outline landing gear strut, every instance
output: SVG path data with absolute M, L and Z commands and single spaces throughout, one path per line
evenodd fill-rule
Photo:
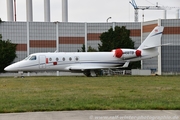
M 22 78 L 24 78 L 23 73 L 23 71 L 18 71 L 19 76 Z
M 96 77 L 97 75 L 94 70 L 86 70 L 84 73 L 85 76 L 90 77 Z

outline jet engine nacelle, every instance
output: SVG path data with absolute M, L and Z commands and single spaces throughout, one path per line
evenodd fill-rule
M 127 49 L 115 49 L 114 51 L 113 49 L 114 55 L 115 57 L 125 59 L 129 59 L 139 57 L 141 57 L 141 53 L 142 55 L 141 50 Z

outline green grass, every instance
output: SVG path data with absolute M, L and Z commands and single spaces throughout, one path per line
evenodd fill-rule
M 37 77 L 15 78 L 0 78 L 0 113 L 10 112 L 45 111 L 73 110 L 114 110 L 125 109 L 129 110 L 140 109 L 161 109 L 165 110 L 167 109 L 180 110 L 180 76 L 150 76 L 146 77 L 136 76 L 116 76 L 114 77 L 51 77 Z

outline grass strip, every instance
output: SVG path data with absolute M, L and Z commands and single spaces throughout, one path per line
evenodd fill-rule
M 20 78 L 0 77 L 0 113 L 19 112 L 42 111 L 52 111 L 75 110 L 117 110 L 121 109 L 126 110 L 144 109 L 149 110 L 180 110 L 180 81 L 179 76 L 148 76 L 144 77 L 140 76 L 115 76 L 113 77 L 50 77 L 30 77 Z

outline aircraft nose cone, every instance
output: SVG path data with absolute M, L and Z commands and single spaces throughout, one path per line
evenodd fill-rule
M 18 67 L 19 65 L 15 63 L 15 64 L 10 65 L 4 68 L 5 71 L 17 71 L 18 69 Z
M 9 66 L 8 66 L 3 69 L 6 71 L 11 71 L 11 67 Z

